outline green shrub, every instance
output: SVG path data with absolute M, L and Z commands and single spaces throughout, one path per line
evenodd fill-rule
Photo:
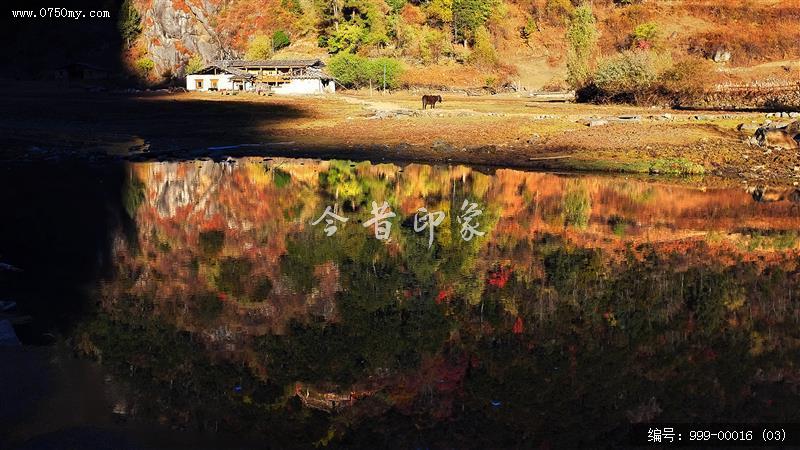
M 340 53 L 330 59 L 327 67 L 331 74 L 344 86 L 353 87 L 361 84 L 364 68 L 364 58 L 350 53 Z
M 399 60 L 386 57 L 371 59 L 347 53 L 341 53 L 331 58 L 328 65 L 328 69 L 338 82 L 345 86 L 357 88 L 369 86 L 371 82 L 373 87 L 380 89 L 383 85 L 385 68 L 386 88 L 395 88 L 399 86 L 399 79 L 402 72 L 402 66 Z
M 447 51 L 449 51 L 450 45 L 449 36 L 443 32 L 436 29 L 425 26 L 421 30 L 419 42 L 419 54 L 424 63 L 437 63 L 443 54 Z
M 127 187 L 124 191 L 123 200 L 124 207 L 130 218 L 134 218 L 139 207 L 146 199 L 146 185 L 137 177 L 132 175 L 130 179 Z
M 657 76 L 651 64 L 649 53 L 643 52 L 632 52 L 628 51 L 605 60 L 600 63 L 594 77 L 594 84 L 607 95 L 612 97 L 631 94 L 648 89 L 656 81 Z
M 146 76 L 155 68 L 155 64 L 153 60 L 145 56 L 143 56 L 136 60 L 135 65 L 136 68 L 142 76 Z
M 530 45 L 530 39 L 538 30 L 539 32 L 539 27 L 537 23 L 533 18 L 529 18 L 527 21 L 525 26 L 520 28 L 520 36 L 526 43 L 526 44 Z
M 630 36 L 631 42 L 631 46 L 642 49 L 648 49 L 654 45 L 660 33 L 658 25 L 653 22 L 648 22 L 636 26 Z
M 370 59 L 367 65 L 368 69 L 368 74 L 374 85 L 378 86 L 382 86 L 385 79 L 386 88 L 391 89 L 397 88 L 400 83 L 400 76 L 403 70 L 402 64 L 399 60 L 387 57 L 381 57 L 374 59 Z
M 291 42 L 289 35 L 285 31 L 281 30 L 274 31 L 272 38 L 272 46 L 274 50 L 278 50 L 285 47 L 290 46 Z
M 193 55 L 188 61 L 185 68 L 185 74 L 192 74 L 197 72 L 204 68 L 205 65 L 203 59 L 198 55 Z
M 668 54 L 642 51 L 627 51 L 600 62 L 592 80 L 597 91 L 595 101 L 614 101 L 641 104 L 665 103 L 674 106 L 688 103 L 702 95 L 710 78 L 711 64 L 698 58 L 688 58 L 674 64 Z
M 338 30 L 332 32 L 325 40 L 325 45 L 330 53 L 334 53 L 346 52 L 351 53 L 356 51 L 368 37 L 368 30 L 362 26 L 355 24 L 346 23 L 340 25 Z

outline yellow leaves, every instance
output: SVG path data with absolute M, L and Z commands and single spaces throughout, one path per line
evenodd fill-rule
M 424 12 L 430 21 L 436 23 L 447 24 L 452 22 L 453 18 L 452 7 L 453 3 L 452 0 L 431 0 L 424 8 Z
M 745 303 L 745 299 L 743 293 L 737 293 L 737 295 L 732 295 L 727 298 L 723 302 L 726 308 L 730 311 L 735 311 L 741 308 Z
M 267 186 L 271 184 L 271 177 L 262 164 L 254 162 L 247 162 L 245 165 L 247 173 L 247 179 L 251 182 L 256 186 L 261 187 Z
M 725 293 L 725 297 L 723 300 L 723 304 L 729 312 L 733 312 L 739 310 L 745 304 L 746 300 L 746 296 L 744 291 L 740 286 L 739 288 L 728 291 Z
M 756 331 L 751 332 L 751 344 L 749 352 L 752 356 L 757 356 L 761 355 L 764 351 L 764 346 L 765 340 L 763 336 Z
M 269 36 L 262 34 L 257 34 L 252 38 L 248 44 L 248 47 L 245 54 L 245 59 L 252 60 L 260 60 L 269 59 L 272 54 L 272 41 Z
M 512 297 L 503 296 L 500 300 L 501 305 L 503 306 L 503 310 L 507 313 L 512 316 L 518 316 L 519 314 L 517 305 L 515 299 Z

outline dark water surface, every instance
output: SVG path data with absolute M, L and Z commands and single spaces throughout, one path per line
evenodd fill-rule
M 668 182 L 412 164 L 404 166 L 328 161 L 248 158 L 227 162 L 200 161 L 139 163 L 102 166 L 71 165 L 17 166 L 2 169 L 0 259 L 25 271 L 0 273 L 0 298 L 14 298 L 33 321 L 16 327 L 22 341 L 46 356 L 3 354 L 22 373 L 0 372 L 23 390 L 5 388 L 0 439 L 38 449 L 65 437 L 112 448 L 183 447 L 277 448 L 323 446 L 442 448 L 615 446 L 625 442 L 628 426 L 640 422 L 794 422 L 800 409 L 800 267 L 800 196 L 794 190 L 748 192 L 743 188 L 702 188 L 699 182 Z M 373 205 L 386 204 L 390 229 L 365 226 L 373 216 Z M 328 207 L 347 222 L 319 220 Z

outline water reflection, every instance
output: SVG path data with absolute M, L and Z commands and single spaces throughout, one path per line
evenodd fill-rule
M 177 428 L 239 431 L 255 434 L 274 446 L 349 445 L 440 447 L 566 446 L 620 442 L 627 424 L 645 421 L 792 421 L 800 408 L 798 235 L 800 211 L 791 194 L 759 195 L 740 189 L 710 189 L 591 176 L 565 176 L 504 170 L 485 173 L 466 167 L 400 166 L 328 161 L 242 159 L 232 162 L 133 163 L 123 202 L 136 230 L 115 236 L 113 247 L 116 274 L 101 285 L 99 310 L 79 327 L 75 340 L 80 350 L 131 381 L 134 388 L 120 404 L 124 414 L 153 418 Z M 361 225 L 371 219 L 372 202 L 386 201 L 395 215 L 388 242 L 379 240 Z M 480 236 L 465 241 L 457 217 L 465 200 L 481 206 Z M 420 208 L 445 212 L 429 247 L 429 234 L 416 232 L 413 218 Z M 311 225 L 331 205 L 349 221 L 328 237 L 323 225 Z

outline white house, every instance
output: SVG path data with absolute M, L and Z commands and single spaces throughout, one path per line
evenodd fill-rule
M 243 90 L 251 90 L 253 83 L 252 77 L 248 74 L 237 69 L 214 64 L 216 65 L 210 65 L 195 73 L 186 76 L 187 90 L 192 91 Z
M 217 61 L 198 72 L 187 76 L 187 89 L 204 91 L 211 90 L 232 90 L 269 91 L 278 94 L 314 94 L 335 93 L 335 79 L 323 71 L 324 63 L 316 58 L 305 60 L 260 60 L 256 61 L 234 60 Z

